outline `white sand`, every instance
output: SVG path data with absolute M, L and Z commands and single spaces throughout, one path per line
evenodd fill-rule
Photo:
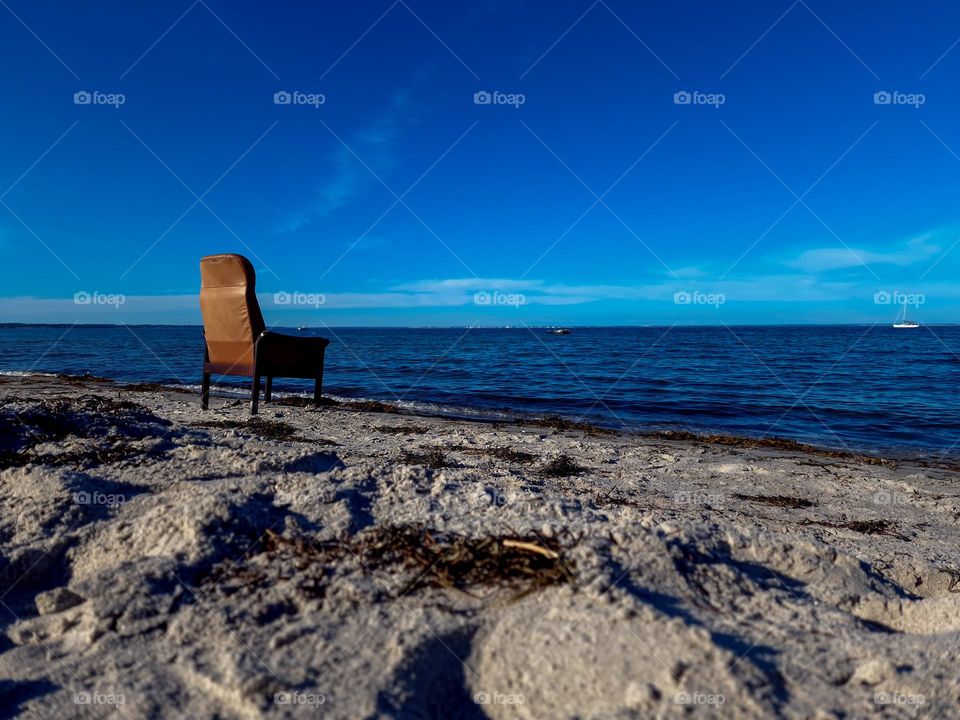
M 960 475 L 948 469 L 686 442 L 323 408 L 263 406 L 261 418 L 296 427 L 294 439 L 265 439 L 261 430 L 197 427 L 196 422 L 249 420 L 245 404 L 216 399 L 204 414 L 196 397 L 172 392 L 131 392 L 106 383 L 8 377 L 0 383 L 0 442 L 22 450 L 0 473 L 0 713 L 28 717 L 314 717 L 347 718 L 959 717 L 960 601 Z M 436 537 L 559 536 L 574 582 L 534 589 L 518 600 L 516 588 L 488 584 L 407 590 L 417 571 L 361 550 L 363 538 L 409 524 L 433 528 Z M 289 540 L 340 541 L 340 555 L 316 559 L 279 540 L 270 550 L 259 540 L 267 530 Z M 563 453 L 586 469 L 571 477 L 544 477 L 539 469 Z M 448 467 L 432 469 L 401 454 L 442 447 Z M 483 454 L 504 446 L 536 456 L 526 464 Z M 807 499 L 809 507 L 783 507 L 735 495 Z M 104 406 L 98 398 L 137 403 L 145 409 Z M 844 524 L 889 520 L 881 534 L 870 526 Z M 381 427 L 423 430 L 388 434 Z

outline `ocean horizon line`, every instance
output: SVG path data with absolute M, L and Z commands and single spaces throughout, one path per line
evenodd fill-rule
M 762 323 L 672 324 L 660 323 L 638 324 L 570 324 L 486 325 L 453 324 L 447 325 L 337 325 L 333 324 L 313 325 L 275 325 L 270 328 L 322 330 L 326 329 L 407 330 L 434 330 L 457 329 L 500 330 L 546 329 L 557 328 L 580 329 L 651 329 L 662 328 L 666 329 L 689 328 L 763 328 L 877 327 L 892 324 L 886 319 L 875 323 L 863 322 L 835 323 Z M 201 323 L 64 323 L 0 322 L 0 328 L 25 327 L 80 328 L 120 328 L 124 327 L 177 328 L 203 328 Z M 958 327 L 960 323 L 931 322 L 921 324 L 921 327 Z

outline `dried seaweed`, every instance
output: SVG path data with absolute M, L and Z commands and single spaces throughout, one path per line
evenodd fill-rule
M 499 587 L 514 590 L 516 598 L 549 586 L 574 582 L 573 563 L 565 555 L 577 540 L 566 534 L 550 537 L 539 534 L 472 537 L 415 525 L 401 525 L 370 529 L 350 538 L 319 542 L 301 536 L 288 538 L 267 530 L 257 547 L 240 564 L 227 566 L 222 573 L 213 572 L 205 581 L 216 583 L 228 578 L 254 588 L 274 581 L 277 575 L 269 569 L 287 562 L 295 568 L 300 589 L 312 595 L 323 596 L 334 562 L 356 560 L 366 573 L 393 572 L 399 567 L 412 573 L 397 597 L 425 588 L 442 588 L 458 590 L 467 594 L 475 587 Z
M 470 448 L 462 447 L 458 449 L 467 454 L 478 456 L 490 457 L 512 463 L 521 464 L 529 464 L 535 461 L 539 457 L 534 454 L 518 450 L 505 446 L 500 447 L 484 448 Z
M 839 524 L 839 526 L 848 529 L 865 534 L 888 534 L 894 524 L 888 520 L 869 520 L 867 521 L 851 521 Z
M 118 462 L 154 450 L 130 445 L 125 441 L 147 439 L 165 433 L 170 426 L 170 422 L 153 414 L 145 407 L 136 403 L 87 394 L 72 399 L 56 398 L 34 402 L 20 409 L 8 402 L 0 403 L 0 468 L 21 467 L 32 463 L 58 466 L 69 465 L 88 467 L 110 462 Z M 66 441 L 70 437 L 95 441 L 77 450 L 68 450 L 55 453 L 37 453 L 34 449 L 46 443 Z
M 381 433 L 386 434 L 398 435 L 405 434 L 424 434 L 428 432 L 428 428 L 423 426 L 407 425 L 400 426 L 375 426 L 373 429 Z
M 165 453 L 133 446 L 120 442 L 104 446 L 64 452 L 27 455 L 23 458 L 27 463 L 54 467 L 73 466 L 83 468 L 88 468 L 108 464 L 116 464 L 147 455 L 151 455 L 157 458 L 162 457 Z
M 830 458 L 851 460 L 870 465 L 897 465 L 894 461 L 874 456 L 846 451 L 821 448 L 789 439 L 776 437 L 762 438 L 746 437 L 716 434 L 698 434 L 687 431 L 656 431 L 641 434 L 649 438 L 674 441 L 691 441 L 749 449 L 769 449 L 783 451 L 797 452 Z
M 296 437 L 298 429 L 286 422 L 266 420 L 258 417 L 254 417 L 247 420 L 219 420 L 201 421 L 190 423 L 194 427 L 216 429 L 232 429 L 249 431 L 256 434 L 265 439 L 278 440 L 290 440 Z
M 813 501 L 803 498 L 784 496 L 734 494 L 734 497 L 743 500 L 779 507 L 792 508 L 796 509 L 813 507 L 816 503 Z
M 322 395 L 319 403 L 314 401 L 312 397 L 290 396 L 284 396 L 286 397 L 274 398 L 270 402 L 277 405 L 285 406 L 307 408 L 312 408 L 332 406 L 337 406 L 343 404 L 338 401 Z
M 429 448 L 421 452 L 403 451 L 401 457 L 402 461 L 409 464 L 417 465 L 421 465 L 431 469 L 439 469 L 447 467 L 455 467 L 455 463 L 449 461 L 441 449 L 437 448 Z
M 591 436 L 599 436 L 612 435 L 617 432 L 612 429 L 602 427 L 588 423 L 573 421 L 557 416 L 547 416 L 547 417 L 531 420 L 524 419 L 519 421 L 519 426 L 528 425 L 536 427 L 543 427 L 563 431 L 579 431 Z
M 960 593 L 960 571 L 956 570 L 957 569 L 943 567 L 938 570 L 947 575 L 950 579 L 950 584 L 948 587 L 948 592 L 953 593 Z
M 88 383 L 94 383 L 107 384 L 115 382 L 108 378 L 97 376 L 87 373 L 76 375 L 61 372 L 55 375 L 56 379 L 72 385 L 82 385 Z
M 135 392 L 169 392 L 192 395 L 196 394 L 194 391 L 186 388 L 163 385 L 159 383 L 133 383 L 129 384 L 118 385 L 118 389 L 122 391 Z
M 361 401 L 349 401 L 342 404 L 344 407 L 361 412 L 373 412 L 394 414 L 399 413 L 399 408 L 395 405 L 378 401 L 366 400 Z
M 596 495 L 593 500 L 596 506 L 603 507 L 612 505 L 615 506 L 634 507 L 646 511 L 652 508 L 650 504 L 626 496 L 622 494 L 613 495 L 612 491 L 607 493 Z
M 540 469 L 540 474 L 546 477 L 567 477 L 580 474 L 586 471 L 586 468 L 579 465 L 572 459 L 565 455 L 561 455 L 547 463 Z
M 808 520 L 803 524 L 808 525 L 816 525 L 839 529 L 845 529 L 864 534 L 877 535 L 885 535 L 904 540 L 910 539 L 895 530 L 896 524 L 890 520 L 882 519 L 875 520 L 857 520 L 838 522 L 833 522 L 812 520 Z

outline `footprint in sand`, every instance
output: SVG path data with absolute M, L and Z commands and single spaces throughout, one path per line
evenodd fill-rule
M 626 618 L 622 609 L 581 597 L 556 596 L 550 601 L 545 596 L 509 607 L 497 623 L 476 635 L 469 664 L 476 672 L 468 678 L 473 696 L 484 705 L 484 711 L 490 718 L 538 718 L 551 717 L 608 718 L 631 712 L 640 717 L 681 716 L 694 704 L 699 717 L 766 717 L 774 711 L 768 700 L 745 689 L 764 686 L 762 675 L 747 663 L 736 663 L 733 654 L 715 644 L 707 631 L 666 617 L 649 608 Z

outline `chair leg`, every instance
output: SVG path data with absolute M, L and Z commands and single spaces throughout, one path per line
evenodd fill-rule
M 319 405 L 321 401 L 322 391 L 324 364 L 324 354 L 321 352 L 319 372 L 315 380 L 314 397 L 314 403 Z
M 271 402 L 272 392 L 272 386 L 273 376 L 267 376 L 266 381 L 264 393 L 264 402 Z
M 251 404 L 251 415 L 256 415 L 258 411 L 261 377 L 255 370 L 252 387 Z
M 210 372 L 208 371 L 209 355 L 208 349 L 206 347 L 206 343 L 204 340 L 203 368 L 202 372 L 201 395 L 201 409 L 204 410 L 208 409 L 209 401 L 210 377 Z

